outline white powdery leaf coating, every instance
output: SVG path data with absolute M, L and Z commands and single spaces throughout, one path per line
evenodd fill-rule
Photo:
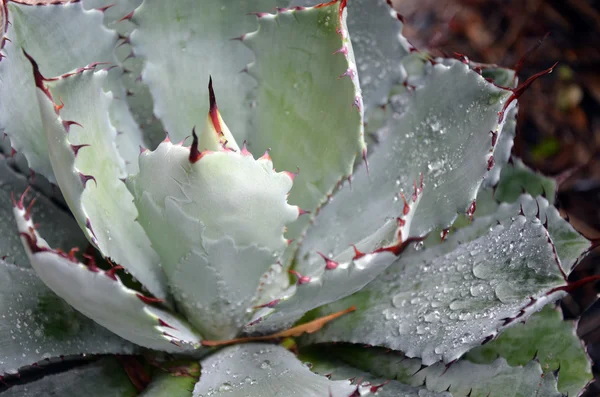
M 123 285 L 119 278 L 109 271 L 104 271 L 95 267 L 89 267 L 81 263 L 72 255 L 53 250 L 37 232 L 32 219 L 27 213 L 26 209 L 15 206 L 13 210 L 24 247 L 32 267 L 43 283 L 74 308 L 99 324 L 125 339 L 142 346 L 157 350 L 179 353 L 195 350 L 200 346 L 200 335 L 184 321 L 169 312 L 148 303 L 156 303 L 155 301 Z
M 47 359 L 63 356 L 83 354 L 134 354 L 134 346 L 79 313 L 45 286 L 32 269 L 20 268 L 0 260 L 0 376 L 6 373 L 13 374 L 20 368 Z
M 193 397 L 219 397 L 223 396 L 234 397 L 281 397 L 285 396 L 310 397 L 346 397 L 352 395 L 356 388 L 347 381 L 332 381 L 323 376 L 314 374 L 291 353 L 281 346 L 261 344 L 244 344 L 223 349 L 201 362 L 202 370 L 200 380 L 196 385 L 193 392 Z
M 256 28 L 255 17 L 248 13 L 268 10 L 285 5 L 283 1 L 273 0 L 227 0 L 203 3 L 200 8 L 194 0 L 183 0 L 175 2 L 167 2 L 160 0 L 147 0 L 134 12 L 132 20 L 137 26 L 130 39 L 136 56 L 145 59 L 142 79 L 149 87 L 154 99 L 154 114 L 161 120 L 170 137 L 177 142 L 187 137 L 195 125 L 201 125 L 208 110 L 206 83 L 210 75 L 222 92 L 220 96 L 221 110 L 230 121 L 232 130 L 236 132 L 236 139 L 241 142 L 247 133 L 252 89 L 257 85 L 249 75 L 240 72 L 252 59 L 252 53 L 239 42 L 232 39 Z
M 467 242 L 454 240 L 422 252 L 403 256 L 381 276 L 357 294 L 320 309 L 319 315 L 337 311 L 356 303 L 358 310 L 327 325 L 308 340 L 318 342 L 343 341 L 383 346 L 403 351 L 410 357 L 421 357 L 425 366 L 440 360 L 447 362 L 455 360 L 465 352 L 494 336 L 516 316 L 524 317 L 565 293 L 560 291 L 547 295 L 551 289 L 565 284 L 547 232 L 539 221 L 515 214 L 514 221 L 509 220 L 496 226 L 488 224 L 489 232 L 481 237 L 469 236 L 476 239 Z
M 352 184 L 343 186 L 314 218 L 297 256 L 299 271 L 308 273 L 319 263 L 316 251 L 335 253 L 373 234 L 387 222 L 403 213 L 404 203 L 400 195 L 402 191 L 408 199 L 415 183 L 423 174 L 424 188 L 408 236 L 422 236 L 434 228 L 445 228 L 455 220 L 458 214 L 466 212 L 471 205 L 488 170 L 493 143 L 491 131 L 500 134 L 505 118 L 499 123 L 499 114 L 511 93 L 496 87 L 460 62 L 449 67 L 439 64 L 428 68 L 422 85 L 415 90 L 393 97 L 390 105 L 393 109 L 380 137 L 381 142 L 373 155 L 369 157 L 369 172 L 362 166 L 353 175 Z
M 167 297 L 165 276 L 158 264 L 159 260 L 141 226 L 135 222 L 137 212 L 132 197 L 121 179 L 126 176 L 125 164 L 118 154 L 115 144 L 116 131 L 108 118 L 112 95 L 104 93 L 103 88 L 107 72 L 85 70 L 47 83 L 46 88 L 54 98 L 62 98 L 64 106 L 57 115 L 54 101 L 39 87 L 37 94 L 48 143 L 49 155 L 61 190 L 78 223 L 88 238 L 104 256 L 123 266 L 153 294 L 162 300 Z M 68 126 L 69 121 L 79 123 Z
M 249 316 L 247 311 L 255 301 L 261 278 L 286 248 L 286 241 L 283 237 L 285 226 L 297 218 L 299 208 L 287 205 L 286 196 L 292 186 L 292 178 L 289 174 L 275 172 L 271 161 L 266 157 L 255 160 L 249 152 L 242 150 L 238 152 L 228 149 L 213 152 L 206 150 L 196 162 L 190 162 L 190 149 L 164 141 L 154 152 L 143 152 L 140 158 L 140 173 L 128 179 L 128 185 L 139 211 L 139 220 L 160 256 L 173 293 L 190 320 L 208 338 L 232 338 Z M 202 135 L 212 134 L 210 127 Z
M 114 358 L 105 358 L 97 362 L 57 374 L 47 375 L 40 379 L 21 385 L 15 385 L 2 394 L 6 397 L 34 397 L 45 396 L 78 397 L 82 396 L 91 397 L 127 397 L 137 395 L 137 391 L 125 373 L 122 369 L 122 364 Z

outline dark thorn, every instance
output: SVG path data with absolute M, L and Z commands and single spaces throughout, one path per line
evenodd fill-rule
M 81 181 L 84 187 L 85 187 L 87 183 L 89 180 L 93 180 L 97 188 L 97 182 L 94 176 L 90 175 L 86 175 L 80 172 L 79 174 L 80 178 Z
M 76 156 L 81 148 L 85 147 L 89 147 L 91 145 L 87 144 L 75 145 L 70 144 L 71 148 L 75 155 Z
M 145 296 L 140 293 L 137 293 L 136 295 L 140 300 L 146 304 L 151 304 L 162 303 L 165 301 L 163 300 L 158 298 L 150 297 Z
M 83 128 L 83 127 L 80 123 L 70 120 L 64 120 L 63 119 L 62 124 L 68 134 L 71 126 L 74 125 L 81 127 L 79 128 Z
M 198 137 L 195 131 L 195 127 L 194 125 L 192 132 L 193 141 L 190 147 L 190 152 L 189 159 L 190 163 L 194 164 L 202 158 L 202 154 L 198 149 L 198 142 L 199 144 Z

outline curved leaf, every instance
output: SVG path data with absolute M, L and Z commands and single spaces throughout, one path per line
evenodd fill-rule
M 106 358 L 97 362 L 78 368 L 72 369 L 66 372 L 46 376 L 36 381 L 22 385 L 13 386 L 2 395 L 8 397 L 34 397 L 45 396 L 78 397 L 82 396 L 91 397 L 135 397 L 138 393 L 115 358 Z
M 247 344 L 224 348 L 201 362 L 202 370 L 200 380 L 194 389 L 193 396 L 198 397 L 212 396 L 217 397 L 225 396 L 236 397 L 272 397 L 287 396 L 320 397 L 346 397 L 351 395 L 356 388 L 347 381 L 331 381 L 325 377 L 314 374 L 291 353 L 281 346 L 260 344 Z
M 281 10 L 276 14 L 258 14 L 259 30 L 242 36 L 242 42 L 254 52 L 257 60 L 248 66 L 248 73 L 258 81 L 255 114 L 256 131 L 248 137 L 250 150 L 257 155 L 270 148 L 277 169 L 292 170 L 301 169 L 290 195 L 290 202 L 312 212 L 326 197 L 340 180 L 351 174 L 355 158 L 366 150 L 363 138 L 363 106 L 352 48 L 345 22 L 346 16 L 345 1 L 338 0 L 310 8 L 301 7 Z
M 134 350 L 133 346 L 77 312 L 45 286 L 32 270 L 17 267 L 0 261 L 0 334 L 0 376 L 5 373 L 17 373 L 19 368 L 37 363 L 42 360 L 62 356 L 85 354 L 132 354 Z
M 36 273 L 47 286 L 74 308 L 121 337 L 145 347 L 172 352 L 181 352 L 193 350 L 199 347 L 200 337 L 187 323 L 168 312 L 150 303 L 156 303 L 156 299 L 148 298 L 136 291 L 125 287 L 112 270 L 104 271 L 97 267 L 92 258 L 87 266 L 79 262 L 72 252 L 66 253 L 52 249 L 36 230 L 32 219 L 23 206 L 15 205 L 14 211 L 22 241 L 32 266 Z
M 97 72 L 85 69 L 50 80 L 44 80 L 36 68 L 34 76 L 38 87 L 37 93 L 49 149 L 50 159 L 56 174 L 58 183 L 71 210 L 80 226 L 90 241 L 107 257 L 126 268 L 156 297 L 163 299 L 167 296 L 165 276 L 158 264 L 158 258 L 142 228 L 135 220 L 137 213 L 132 196 L 120 179 L 126 177 L 125 165 L 115 147 L 116 130 L 112 126 L 108 117 L 111 95 L 104 93 L 103 88 L 107 72 L 103 71 Z M 61 98 L 65 106 L 57 110 L 54 98 Z
M 355 172 L 351 185 L 343 186 L 313 220 L 297 255 L 297 268 L 300 272 L 309 273 L 320 266 L 320 259 L 315 252 L 336 253 L 357 242 L 376 234 L 386 222 L 393 221 L 404 212 L 405 204 L 401 194 L 409 197 L 422 175 L 424 188 L 411 225 L 402 238 L 420 237 L 435 228 L 447 227 L 461 214 L 469 209 L 490 166 L 490 155 L 495 142 L 490 131 L 500 134 L 504 120 L 499 122 L 498 115 L 510 96 L 510 92 L 495 87 L 461 62 L 448 67 L 441 64 L 428 66 L 423 85 L 412 91 L 394 97 L 391 104 L 393 110 L 381 135 L 379 148 L 369 159 L 370 173 L 363 167 Z M 344 233 L 331 232 L 343 229 Z
M 56 76 L 93 62 L 113 62 L 112 50 L 117 38 L 116 34 L 105 29 L 102 23 L 102 13 L 97 11 L 85 11 L 79 2 L 44 5 L 30 5 L 13 2 L 7 2 L 8 17 L 11 22 L 3 40 L 0 65 L 0 130 L 9 136 L 15 150 L 23 152 L 33 170 L 45 176 L 52 182 L 56 182 L 48 156 L 47 141 L 44 132 L 36 95 L 36 87 L 31 77 L 33 68 L 22 52 L 22 47 L 34 57 L 43 60 L 42 68 L 47 75 Z
M 13 264 L 24 267 L 29 267 L 29 263 L 21 243 L 14 219 L 11 197 L 17 197 L 27 189 L 29 181 L 10 166 L 7 159 L 2 159 L 0 155 L 0 228 L 3 232 L 0 242 L 0 256 Z M 84 250 L 88 243 L 77 224 L 69 213 L 63 210 L 54 202 L 43 193 L 34 188 L 35 193 L 33 197 L 36 201 L 36 205 L 32 207 L 31 214 L 41 223 L 39 227 L 40 232 L 49 236 L 48 241 L 51 245 L 66 251 L 74 247 L 78 247 Z M 55 227 L 60 224 L 60 228 Z
M 345 262 L 339 262 L 329 259 L 324 260 L 323 268 L 320 273 L 309 276 L 297 274 L 298 279 L 296 284 L 285 290 L 272 301 L 263 304 L 243 330 L 247 333 L 270 333 L 288 327 L 299 319 L 307 312 L 322 305 L 333 302 L 359 291 L 395 261 L 396 257 L 393 253 L 385 251 L 368 253 L 363 256 L 352 258 Z
M 565 284 L 561 267 L 546 229 L 537 218 L 527 218 L 516 212 L 508 220 L 504 216 L 492 217 L 473 226 L 460 230 L 443 244 L 411 255 L 404 255 L 381 276 L 355 295 L 319 309 L 315 315 L 320 316 L 354 304 L 358 307 L 357 311 L 332 322 L 308 339 L 316 342 L 343 341 L 383 346 L 403 351 L 410 357 L 421 357 L 425 366 L 441 359 L 449 363 L 467 351 L 492 338 L 503 329 L 514 324 L 515 319 L 525 319 L 545 304 L 564 295 L 561 287 Z
M 95 10 L 85 10 L 79 2 L 63 2 L 58 4 L 32 5 L 9 2 L 8 7 L 11 23 L 2 53 L 5 57 L 0 65 L 0 73 L 2 80 L 0 87 L 0 96 L 4 99 L 0 105 L 0 130 L 4 130 L 10 137 L 15 149 L 23 152 L 33 170 L 45 176 L 52 182 L 56 182 L 48 156 L 47 142 L 35 97 L 35 86 L 31 79 L 32 67 L 22 52 L 22 48 L 35 58 L 40 60 L 42 69 L 47 75 L 57 76 L 93 62 L 117 63 L 113 52 L 117 39 L 115 32 L 104 28 L 102 24 L 102 12 Z M 115 97 L 110 106 L 110 116 L 119 133 L 116 139 L 118 150 L 124 157 L 128 164 L 137 165 L 132 160 L 137 156 L 138 148 L 142 138 L 141 132 L 131 116 L 125 99 L 126 93 L 121 82 L 121 70 L 117 68 L 110 71 L 104 88 L 113 92 Z

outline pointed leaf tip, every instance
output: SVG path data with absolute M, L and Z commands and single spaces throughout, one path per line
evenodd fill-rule
M 192 130 L 192 136 L 193 140 L 191 145 L 190 147 L 189 162 L 193 164 L 200 160 L 202 156 L 202 154 L 198 149 L 198 144 L 199 142 L 198 137 L 195 131 L 195 125 Z
M 223 134 L 221 125 L 220 124 L 218 108 L 216 101 L 216 97 L 214 91 L 212 83 L 212 75 L 209 78 L 208 91 L 209 89 L 209 113 L 211 121 L 216 131 L 219 135 Z

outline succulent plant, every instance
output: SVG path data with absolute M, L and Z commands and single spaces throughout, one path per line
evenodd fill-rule
M 589 280 L 569 282 L 568 273 L 592 245 L 565 221 L 551 202 L 556 184 L 509 157 L 515 132 L 516 99 L 543 71 L 518 86 L 512 70 L 459 59 L 435 59 L 411 46 L 402 35 L 402 18 L 384 0 L 337 0 L 318 5 L 278 0 L 120 0 L 115 6 L 103 0 L 63 1 L 32 5 L 17 1 L 1 0 L 3 34 L 0 67 L 0 128 L 6 135 L 1 165 L 0 312 L 0 372 L 11 386 L 19 373 L 34 374 L 3 392 L 8 396 L 345 396 L 576 396 L 592 378 L 589 360 L 573 328 L 551 304 Z

